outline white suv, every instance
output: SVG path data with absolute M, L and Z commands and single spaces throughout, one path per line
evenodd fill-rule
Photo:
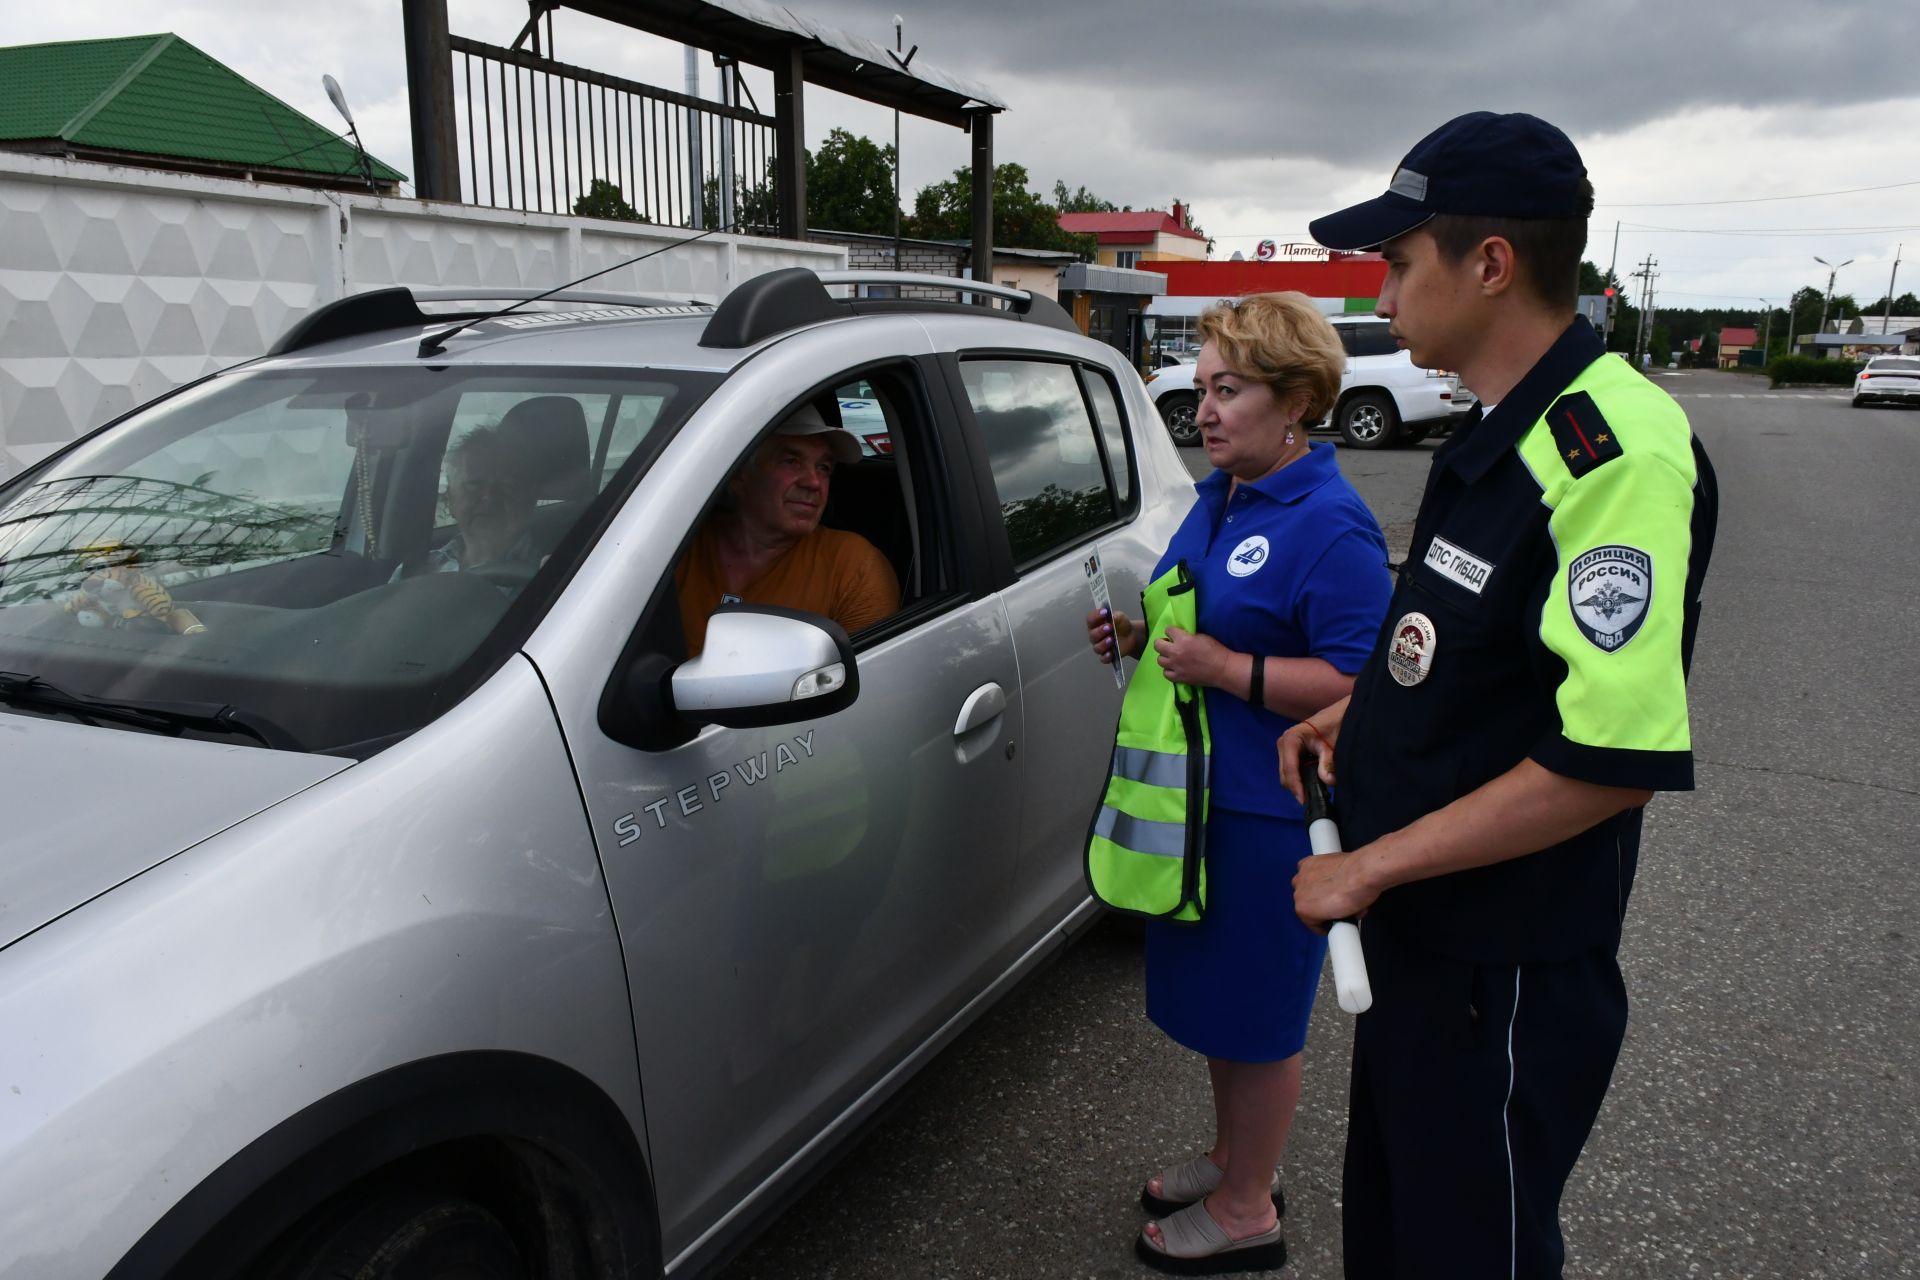
M 1338 401 L 1328 419 L 1317 428 L 1338 430 L 1347 445 L 1364 450 L 1418 442 L 1434 431 L 1445 431 L 1454 417 L 1474 404 L 1472 394 L 1459 388 L 1457 376 L 1445 371 L 1418 369 L 1388 334 L 1388 321 L 1374 316 L 1344 315 L 1331 319 L 1349 355 Z M 1200 435 L 1195 419 L 1198 401 L 1194 362 L 1162 369 L 1149 378 L 1148 391 L 1177 445 L 1197 445 Z

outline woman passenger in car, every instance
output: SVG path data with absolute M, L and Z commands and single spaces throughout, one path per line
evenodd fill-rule
M 1148 1016 L 1176 1042 L 1206 1056 L 1217 1113 L 1211 1148 L 1151 1176 L 1140 1198 L 1154 1218 L 1136 1244 L 1142 1259 L 1159 1268 L 1194 1273 L 1279 1265 L 1284 1258 L 1277 1173 L 1301 1086 L 1301 1052 L 1326 945 L 1292 914 L 1290 877 L 1309 849 L 1301 808 L 1279 785 L 1274 743 L 1298 719 L 1346 695 L 1375 640 L 1391 591 L 1384 538 L 1370 512 L 1338 471 L 1332 444 L 1310 445 L 1306 433 L 1334 407 L 1346 356 L 1328 320 L 1300 293 L 1273 293 L 1216 306 L 1201 316 L 1197 423 L 1214 472 L 1196 485 L 1199 496 L 1152 576 L 1185 559 L 1198 587 L 1198 635 L 1172 629 L 1152 657 L 1174 681 L 1202 688 L 1212 742 L 1205 918 L 1196 925 L 1151 919 L 1145 926 Z M 1116 610 L 1088 615 L 1089 641 L 1103 662 L 1144 654 L 1145 626 Z
M 525 455 L 514 439 L 495 427 L 477 427 L 460 438 L 447 452 L 445 502 L 458 530 L 445 544 L 428 552 L 423 561 L 396 567 L 392 580 L 423 574 L 495 569 L 530 577 L 543 560 L 532 541 L 531 522 L 537 500 L 529 483 Z

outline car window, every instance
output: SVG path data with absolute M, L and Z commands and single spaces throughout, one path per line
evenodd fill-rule
M 0 669 L 37 675 L 71 692 L 111 698 L 224 705 L 273 722 L 308 750 L 363 754 L 403 735 L 460 698 L 507 653 L 586 542 L 584 517 L 598 492 L 644 459 L 643 441 L 675 425 L 715 381 L 709 374 L 497 369 L 461 372 L 424 367 L 245 371 L 218 377 L 140 412 L 0 489 Z
M 1105 376 L 1089 368 L 1082 367 L 1080 376 L 1099 428 L 1106 452 L 1111 480 L 1118 507 L 1125 512 L 1132 509 L 1132 482 L 1131 461 L 1120 411 L 1113 387 Z
M 1870 361 L 1868 367 L 1870 371 L 1877 373 L 1889 372 L 1906 373 L 1920 373 L 1920 359 L 1877 358 Z
M 1071 365 L 1011 359 L 978 359 L 961 362 L 964 385 L 989 458 L 1016 568 L 1024 567 L 1114 521 L 1117 512 L 1090 410 Z
M 918 377 L 908 365 L 873 369 L 815 390 L 800 401 L 861 442 L 860 459 L 832 461 L 824 479 L 825 503 L 816 515 L 804 510 L 813 479 L 785 481 L 761 494 L 762 479 L 781 461 L 776 427 L 793 409 L 784 409 L 743 456 L 733 461 L 702 522 L 680 554 L 674 577 L 684 650 L 698 652 L 707 617 L 720 605 L 734 600 L 792 608 L 829 617 L 846 628 L 857 647 L 950 593 L 955 578 L 944 504 L 932 481 L 935 442 Z M 732 581 L 717 554 L 731 531 L 747 525 L 764 530 L 779 522 L 802 538 L 750 583 Z M 800 527 L 807 524 L 837 536 L 817 539 Z M 643 624 L 656 639 L 665 635 L 655 619 Z
M 1350 355 L 1356 357 L 1394 355 L 1399 349 L 1386 324 L 1369 324 L 1365 325 L 1339 326 L 1347 334 L 1345 344 Z

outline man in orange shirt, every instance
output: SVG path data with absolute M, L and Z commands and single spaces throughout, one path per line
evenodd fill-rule
M 858 462 L 861 448 L 853 436 L 829 424 L 815 407 L 803 404 L 758 447 L 727 484 L 728 501 L 707 519 L 675 573 L 682 620 L 689 655 L 702 652 L 708 619 L 720 605 L 739 602 L 783 607 L 826 615 L 851 634 L 897 611 L 900 594 L 897 578 L 886 558 L 860 534 L 820 527 L 835 464 Z

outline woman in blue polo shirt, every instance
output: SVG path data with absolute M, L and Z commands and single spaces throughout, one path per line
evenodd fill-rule
M 1211 800 L 1206 834 L 1208 910 L 1198 925 L 1149 920 L 1146 930 L 1148 1016 L 1176 1042 L 1206 1056 L 1217 1110 L 1213 1147 L 1149 1179 L 1141 1201 L 1160 1221 L 1147 1225 L 1136 1247 L 1149 1264 L 1190 1273 L 1217 1257 L 1220 1270 L 1279 1265 L 1285 1258 L 1276 1170 L 1298 1100 L 1303 1042 L 1326 943 L 1299 923 L 1291 908 L 1291 876 L 1309 850 L 1301 809 L 1277 781 L 1276 739 L 1297 720 L 1345 696 L 1374 644 L 1391 592 L 1384 539 L 1368 509 L 1336 469 L 1334 446 L 1308 444 L 1308 426 L 1326 417 L 1337 397 L 1346 354 L 1330 324 L 1302 294 L 1274 292 L 1216 306 L 1201 316 L 1197 423 L 1214 472 L 1197 485 L 1198 498 L 1152 576 L 1185 559 L 1197 583 L 1199 635 L 1174 631 L 1158 645 L 1157 659 L 1171 679 L 1202 688 L 1212 741 Z M 1103 661 L 1142 654 L 1145 627 L 1117 612 L 1089 616 L 1090 639 Z

